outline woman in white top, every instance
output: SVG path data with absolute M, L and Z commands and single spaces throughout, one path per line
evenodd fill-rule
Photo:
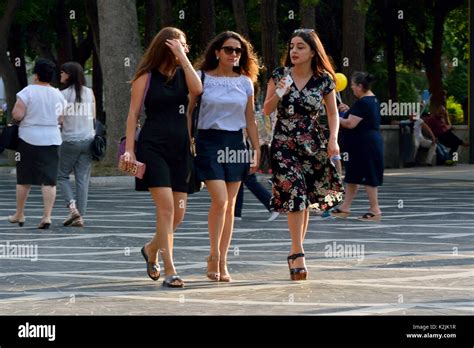
M 211 205 L 208 217 L 210 244 L 210 254 L 208 258 L 207 277 L 214 281 L 231 281 L 227 268 L 227 254 L 230 244 L 233 230 L 235 201 L 242 180 L 249 171 L 249 164 L 253 162 L 249 173 L 256 173 L 260 157 L 260 152 L 256 122 L 254 116 L 254 98 L 253 83 L 257 80 L 258 70 L 257 59 L 249 42 L 235 32 L 227 31 L 218 35 L 207 47 L 198 74 L 205 73 L 196 144 L 197 156 L 195 160 L 197 178 L 206 183 L 211 199 Z M 242 131 L 246 127 L 254 152 L 250 156 L 245 146 Z M 190 122 L 196 98 L 190 98 L 188 117 Z
M 61 91 L 67 101 L 64 115 L 60 120 L 62 127 L 61 131 L 63 142 L 60 149 L 60 159 L 58 177 L 58 186 L 67 203 L 70 213 L 63 223 L 64 226 L 84 227 L 83 218 L 86 212 L 88 193 L 92 164 L 91 144 L 94 140 L 95 100 L 92 89 L 85 86 L 85 78 L 82 66 L 75 62 L 69 62 L 61 65 L 61 82 L 67 87 Z M 74 171 L 77 201 L 75 198 L 69 176 Z
M 31 185 L 41 185 L 44 205 L 44 212 L 38 229 L 48 229 L 51 223 L 51 214 L 56 195 L 56 187 L 58 163 L 58 149 L 62 142 L 58 122 L 58 118 L 62 115 L 65 100 L 59 90 L 51 86 L 50 82 L 54 77 L 55 65 L 52 61 L 45 59 L 38 59 L 33 70 L 33 84 L 26 87 L 17 94 L 18 98 L 12 113 L 14 119 L 21 122 L 19 128 L 19 145 L 17 155 L 17 184 L 16 189 L 17 203 L 15 215 L 9 217 L 9 222 L 16 223 L 22 226 L 25 220 L 24 209 Z

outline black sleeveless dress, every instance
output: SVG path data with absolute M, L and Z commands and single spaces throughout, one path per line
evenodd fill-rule
M 167 82 L 167 78 L 158 71 L 152 71 L 149 88 L 144 103 L 146 119 L 139 136 L 136 153 L 137 160 L 146 164 L 146 171 L 143 179 L 136 179 L 136 191 L 145 191 L 153 187 L 171 187 L 174 192 L 188 192 L 192 166 L 192 161 L 186 117 L 186 111 L 188 103 L 188 91 L 183 70 L 178 68 L 173 78 Z

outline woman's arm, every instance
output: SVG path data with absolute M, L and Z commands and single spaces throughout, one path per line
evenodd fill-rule
M 148 78 L 148 74 L 144 74 L 132 83 L 131 92 L 131 98 L 129 111 L 127 119 L 126 132 L 126 144 L 124 156 L 125 161 L 131 161 L 135 160 L 135 134 L 141 108 L 145 91 Z
M 189 137 L 191 141 L 192 122 L 192 117 L 195 106 L 197 99 L 199 96 L 191 94 L 189 95 L 189 99 L 187 111 L 187 122 Z
M 324 100 L 326 107 L 328 122 L 330 133 L 328 144 L 328 155 L 331 157 L 339 154 L 340 150 L 337 142 L 339 127 L 339 117 L 337 108 L 336 103 L 336 95 L 334 89 L 332 91 L 324 96 Z
M 17 121 L 21 121 L 24 117 L 26 114 L 26 106 L 20 98 L 18 98 L 16 102 L 12 111 L 12 115 L 13 119 Z
M 264 115 L 270 115 L 277 107 L 278 103 L 280 100 L 279 96 L 275 92 L 277 88 L 284 88 L 286 79 L 284 76 L 278 83 L 276 86 L 273 80 L 274 79 L 270 79 L 267 85 L 267 92 L 265 100 L 263 109 Z M 287 86 L 287 88 L 284 94 L 284 95 L 288 94 L 290 90 L 290 86 Z
M 179 61 L 182 68 L 185 74 L 186 83 L 190 94 L 197 95 L 202 94 L 202 85 L 201 80 L 192 66 L 181 43 L 178 39 L 166 39 L 166 44 Z
M 253 174 L 258 170 L 260 163 L 260 148 L 259 144 L 257 124 L 256 125 L 254 106 L 254 97 L 252 94 L 248 99 L 246 107 L 245 113 L 247 128 L 247 133 L 251 143 L 253 149 L 255 154 L 254 158 L 252 160 L 254 161 L 251 166 L 249 173 Z
M 92 106 L 93 118 L 95 121 L 96 117 L 96 102 L 95 97 L 93 91 L 92 93 Z
M 356 127 L 362 119 L 363 118 L 350 114 L 348 118 L 340 118 L 340 124 L 343 128 L 352 129 Z
M 268 82 L 267 87 L 267 91 L 263 109 L 264 115 L 270 115 L 276 108 L 280 99 L 279 98 L 276 94 L 275 92 L 276 88 L 275 84 L 271 78 Z
M 194 69 L 186 56 L 185 55 L 179 60 L 185 62 L 181 64 L 183 70 L 185 74 L 186 83 L 190 94 L 193 95 L 200 95 L 202 92 L 203 88 L 202 83 L 200 78 Z

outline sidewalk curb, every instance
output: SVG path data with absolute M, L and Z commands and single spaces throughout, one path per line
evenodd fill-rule
M 430 168 L 418 167 L 413 168 L 387 169 L 384 172 L 384 176 L 388 178 L 398 178 L 402 177 L 418 179 L 433 179 L 459 181 L 474 181 L 474 165 L 465 164 L 461 164 L 454 167 L 447 167 L 439 166 Z M 128 186 L 133 188 L 135 184 L 134 176 L 103 176 L 101 177 L 91 177 L 90 185 L 95 186 Z M 257 173 L 256 176 L 259 183 L 266 186 L 273 175 L 264 173 Z M 0 175 L 16 176 L 16 167 L 0 167 Z M 74 176 L 71 174 L 71 180 L 74 180 Z

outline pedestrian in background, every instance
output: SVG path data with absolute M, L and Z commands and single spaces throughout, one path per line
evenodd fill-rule
M 62 143 L 59 125 L 59 118 L 63 113 L 66 101 L 60 91 L 49 84 L 53 79 L 56 67 L 54 63 L 47 59 L 37 59 L 33 69 L 33 83 L 17 93 L 17 99 L 12 112 L 13 120 L 20 121 L 19 132 L 19 142 L 18 153 L 19 159 L 16 163 L 17 175 L 16 198 L 17 202 L 15 214 L 7 219 L 12 223 L 18 223 L 21 227 L 25 221 L 25 205 L 32 185 L 41 186 L 44 210 L 38 229 L 48 229 L 52 223 L 51 218 L 52 210 L 56 196 L 56 187 L 58 171 L 59 153 L 59 147 Z
M 383 141 L 380 131 L 380 105 L 378 100 L 371 90 L 371 85 L 374 80 L 374 76 L 364 72 L 355 72 L 351 79 L 351 86 L 354 96 L 358 99 L 351 109 L 345 103 L 339 106 L 340 111 L 346 112 L 344 118 L 340 118 L 340 123 L 344 130 L 344 151 L 349 155 L 345 163 L 345 173 L 346 191 L 344 202 L 337 208 L 331 210 L 331 215 L 340 218 L 345 218 L 349 216 L 352 202 L 356 195 L 359 185 L 364 185 L 370 204 L 369 211 L 358 219 L 365 221 L 379 221 L 382 215 L 378 201 L 378 188 L 383 182 Z
M 62 142 L 60 149 L 60 156 L 58 178 L 58 185 L 69 209 L 69 216 L 63 221 L 63 226 L 84 227 L 84 218 L 87 206 L 89 183 L 91 174 L 92 162 L 91 146 L 95 135 L 94 125 L 95 117 L 95 98 L 92 89 L 85 86 L 86 81 L 82 66 L 75 62 L 67 62 L 61 66 L 60 75 L 60 82 L 66 86 L 61 92 L 68 102 L 64 115 L 60 118 Z M 75 179 L 75 196 L 69 177 L 73 171 Z

